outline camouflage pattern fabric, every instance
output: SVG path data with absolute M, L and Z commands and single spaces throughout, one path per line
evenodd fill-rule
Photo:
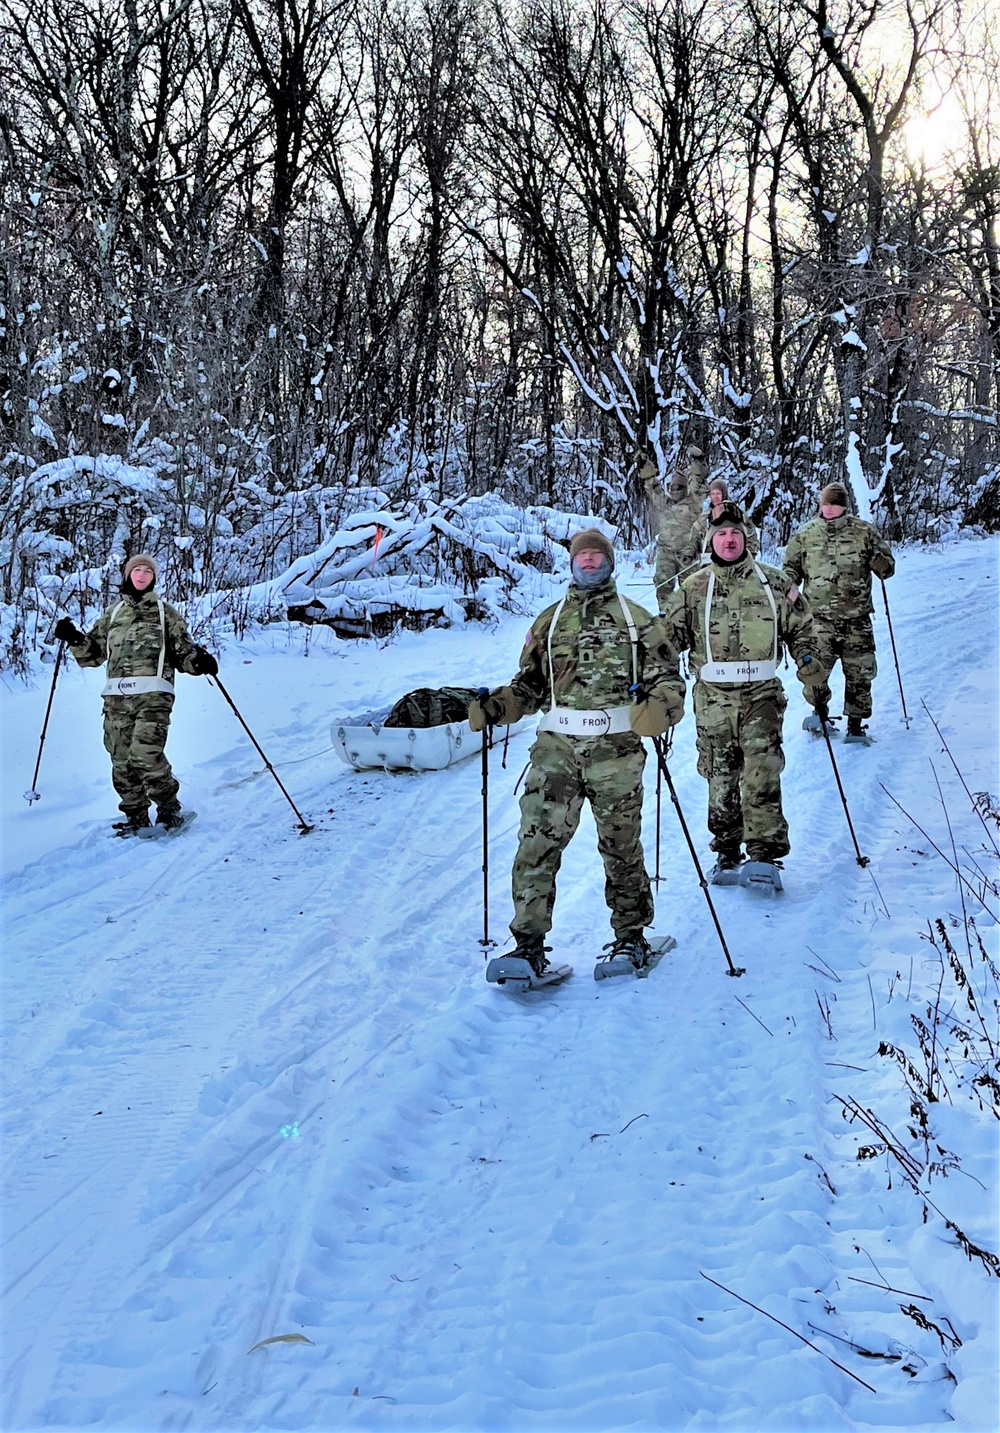
M 690 542 L 692 524 L 700 510 L 701 502 L 699 494 L 691 493 L 686 497 L 673 501 L 665 497 L 666 506 L 661 511 L 660 516 L 654 582 L 659 610 L 663 612 L 675 584 L 675 579 L 695 562 L 697 555 Z
M 159 609 L 155 592 L 148 590 L 137 598 L 126 596 L 108 608 L 85 636 L 83 643 L 69 649 L 81 667 L 98 667 L 106 661 L 108 678 L 156 675 L 161 645 Z M 181 614 L 168 603 L 164 603 L 164 619 L 166 646 L 163 677 L 170 682 L 176 669 L 197 676 L 193 663 L 195 647 Z
M 789 852 L 788 826 L 782 811 L 780 774 L 783 769 L 782 723 L 787 701 L 780 682 L 775 680 L 726 689 L 699 682 L 694 689 L 694 704 L 697 728 L 698 772 L 708 781 L 708 827 L 712 835 L 711 848 L 720 853 L 737 853 L 744 842 L 750 859 L 778 860 Z
M 405 695 L 396 702 L 385 719 L 384 726 L 391 727 L 427 728 L 466 720 L 470 702 L 477 696 L 476 689 L 447 687 L 438 689 L 418 689 Z
M 589 801 L 597 824 L 599 849 L 605 866 L 605 892 L 616 933 L 632 933 L 652 923 L 652 899 L 640 841 L 644 749 L 641 738 L 630 732 L 583 739 L 542 731 L 532 747 L 530 769 L 521 803 L 520 841 L 511 879 L 515 913 L 510 929 L 516 934 L 549 931 L 561 854 L 577 829 L 584 800 Z M 571 582 L 551 640 L 552 672 L 557 705 L 579 711 L 632 705 L 632 646 L 613 578 L 594 589 L 584 589 Z M 511 689 L 525 715 L 551 706 L 549 639 L 555 604 L 533 621 Z M 651 697 L 659 695 L 664 686 L 684 692 L 677 661 L 660 648 L 659 633 L 649 612 L 625 598 L 636 629 L 637 676 Z
M 658 528 L 657 552 L 654 582 L 659 610 L 663 611 L 676 578 L 696 560 L 697 555 L 690 542 L 692 526 L 701 510 L 704 492 L 704 482 L 708 475 L 708 465 L 702 453 L 696 449 L 690 452 L 686 474 L 688 491 L 682 496 L 675 496 L 661 482 L 653 465 L 643 469 L 642 475 Z
M 641 844 L 642 773 L 646 755 L 640 738 L 630 733 L 591 738 L 570 738 L 542 731 L 532 747 L 530 770 L 520 802 L 521 818 L 518 849 L 512 872 L 512 892 L 515 912 L 510 928 L 514 934 L 547 933 L 551 928 L 557 876 L 564 850 L 578 828 L 584 800 L 589 800 L 597 828 L 599 850 L 605 867 L 605 894 L 615 935 L 632 934 L 653 922 L 653 901 Z
M 785 551 L 784 572 L 807 594 L 811 610 L 821 620 L 842 622 L 872 613 L 872 573 L 884 579 L 894 575 L 895 562 L 891 549 L 873 526 L 850 514 L 829 520 L 819 517 L 809 522 L 791 538 Z
M 161 805 L 176 800 L 179 785 L 164 754 L 174 697 L 166 692 L 104 697 L 104 742 L 112 761 L 112 779 L 123 813 L 145 812 L 151 802 Z M 106 610 L 79 644 L 69 649 L 81 667 L 97 667 L 107 661 L 107 677 L 156 676 L 161 646 L 160 616 L 155 591 L 149 590 L 137 597 L 125 596 Z M 193 663 L 196 647 L 178 610 L 164 602 L 165 647 L 163 677 L 171 682 L 177 669 L 197 676 Z
M 104 698 L 104 743 L 112 761 L 112 782 L 120 800 L 120 808 L 126 815 L 147 811 L 151 803 L 161 806 L 176 800 L 179 785 L 164 754 L 174 697 L 164 692 L 132 696 Z
M 877 671 L 874 637 L 870 615 L 864 614 L 845 620 L 827 620 L 814 617 L 815 656 L 829 672 L 839 658 L 842 666 L 845 687 L 844 710 L 847 717 L 870 718 L 873 710 L 871 690 Z M 827 682 L 816 686 L 815 693 L 829 705 L 831 699 L 830 686 Z
M 774 630 L 771 603 L 749 557 L 728 568 L 713 563 L 699 568 L 674 591 L 660 625 L 661 638 L 670 652 L 690 651 L 690 665 L 696 673 L 709 658 L 705 639 L 705 609 L 710 573 L 714 568 L 715 584 L 710 622 L 712 658 L 717 661 L 757 661 L 773 656 Z M 768 564 L 755 564 L 769 585 L 778 618 L 778 653 L 786 645 L 799 666 L 806 655 L 815 658 L 813 622 L 809 606 L 803 597 L 792 605 L 787 598 L 789 583 L 782 571 Z
M 709 825 L 714 850 L 735 855 L 744 841 L 751 859 L 777 859 L 789 851 L 787 827 L 781 805 L 780 774 L 783 768 L 782 723 L 786 702 L 780 680 L 773 678 L 747 683 L 710 683 L 697 677 L 694 694 L 700 772 L 709 783 Z M 812 618 L 804 598 L 790 604 L 783 572 L 766 564 L 756 564 L 770 588 L 774 611 L 752 561 L 747 557 L 732 566 L 703 567 L 686 579 L 673 595 L 661 623 L 662 647 L 673 655 L 688 650 L 695 675 L 708 660 L 705 632 L 705 612 L 710 574 L 715 571 L 715 588 L 709 623 L 712 659 L 716 662 L 769 660 L 774 654 L 774 613 L 778 621 L 778 657 L 785 645 L 801 668 L 806 657 L 818 661 Z
M 632 647 L 613 578 L 594 589 L 586 590 L 571 582 L 551 643 L 552 673 L 557 705 L 582 710 L 631 705 Z M 525 715 L 550 707 L 549 629 L 558 604 L 552 604 L 533 621 L 520 660 L 518 672 L 510 685 Z M 636 628 L 638 673 L 649 695 L 657 696 L 657 685 L 665 681 L 676 689 L 679 680 L 677 662 L 668 655 L 654 655 L 658 632 L 651 614 L 631 599 L 625 598 Z
M 892 576 L 896 565 L 891 549 L 874 527 L 849 513 L 834 519 L 815 518 L 794 534 L 786 549 L 784 564 L 785 575 L 807 593 L 817 633 L 817 656 L 830 671 L 839 658 L 845 678 L 844 710 L 848 717 L 867 718 L 872 715 L 871 687 L 877 671 L 872 623 L 872 574 L 885 579 Z M 828 683 L 818 688 L 817 695 L 831 701 Z

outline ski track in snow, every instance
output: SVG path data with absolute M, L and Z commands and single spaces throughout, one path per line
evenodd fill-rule
M 905 553 L 892 592 L 897 642 L 925 684 L 908 693 L 913 730 L 903 731 L 888 641 L 881 625 L 874 748 L 835 746 L 856 829 L 893 918 L 886 920 L 870 875 L 857 866 L 824 746 L 798 730 L 805 707 L 788 678 L 785 791 L 793 848 L 778 901 L 737 890 L 712 891 L 741 979 L 731 980 L 665 791 L 657 927 L 679 943 L 648 981 L 592 982 L 592 959 L 610 936 L 590 815 L 564 857 L 553 942 L 577 973 L 558 990 L 518 997 L 482 981 L 479 761 L 421 778 L 300 765 L 293 791 L 319 827 L 301 838 L 272 782 L 246 779 L 232 747 L 204 762 L 183 793 L 203 814 L 176 843 L 117 842 L 94 827 L 11 874 L 6 886 L 5 1082 L 4 1427 L 557 1429 L 931 1427 L 945 1422 L 952 1385 L 927 1352 L 922 1375 L 856 1357 L 838 1340 L 883 1327 L 893 1301 L 848 1279 L 874 1251 L 907 1290 L 919 1277 L 892 1247 L 894 1212 L 874 1171 L 868 1200 L 835 1196 L 830 1173 L 856 1146 L 831 1096 L 858 1090 L 848 1064 L 874 1066 L 870 974 L 917 954 L 934 876 L 913 877 L 912 830 L 878 787 L 879 779 L 907 806 L 938 749 L 918 703 L 922 694 L 946 733 L 994 721 L 996 548 L 966 543 L 940 554 Z M 518 809 L 510 793 L 530 746 L 525 735 L 491 758 L 490 933 L 503 936 Z M 689 711 L 671 767 L 702 860 L 709 854 Z M 435 670 L 430 637 L 401 651 L 395 691 L 460 678 L 459 669 Z M 301 702 L 264 744 L 320 746 L 326 723 Z M 874 1395 L 766 1318 L 707 1282 L 702 1273 L 759 1304 L 879 1389 Z M 510 675 L 521 633 L 513 622 L 487 660 L 493 681 Z M 649 759 L 644 840 L 653 870 L 655 770 Z M 482 639 L 464 633 L 448 650 L 470 664 Z M 312 1341 L 248 1351 L 259 1340 L 290 1332 Z M 826 1039 L 821 996 L 838 1037 Z

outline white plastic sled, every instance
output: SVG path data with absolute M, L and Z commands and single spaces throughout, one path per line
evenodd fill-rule
M 330 727 L 335 748 L 343 761 L 358 770 L 374 768 L 417 771 L 440 770 L 482 751 L 482 734 L 473 732 L 467 720 L 426 727 L 386 727 L 383 723 L 389 711 L 385 710 L 354 719 L 355 725 L 344 721 L 334 721 Z M 514 736 L 532 719 L 526 718 L 508 728 L 495 728 L 494 742 L 502 742 L 508 732 Z

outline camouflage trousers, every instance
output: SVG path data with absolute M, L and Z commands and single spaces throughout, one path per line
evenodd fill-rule
M 661 536 L 657 545 L 657 553 L 654 577 L 654 584 L 659 612 L 663 614 L 673 591 L 678 574 L 694 567 L 691 559 L 685 560 L 686 555 L 680 544 L 671 544 Z
M 813 612 L 813 654 L 830 672 L 838 658 L 842 667 L 845 686 L 844 710 L 847 717 L 869 718 L 872 713 L 871 685 L 877 673 L 874 636 L 870 614 L 861 614 L 847 618 L 830 618 L 818 616 Z M 815 688 L 816 695 L 831 702 L 829 682 Z
M 126 813 L 147 811 L 151 802 L 159 806 L 176 800 L 179 785 L 164 754 L 174 697 L 165 693 L 151 693 L 129 697 L 109 697 L 104 699 L 104 744 L 111 757 L 113 785 L 120 799 L 119 808 Z
M 578 828 L 584 800 L 589 800 L 597 828 L 598 848 L 605 867 L 605 897 L 616 936 L 637 931 L 653 923 L 653 901 L 641 843 L 642 773 L 646 755 L 641 739 L 628 732 L 596 738 L 573 738 L 542 732 L 532 747 L 530 769 L 520 803 L 521 818 L 518 849 L 512 872 L 512 890 L 515 914 L 510 927 L 514 934 L 546 934 L 551 928 L 557 876 L 564 850 Z
M 728 688 L 713 687 L 699 681 L 694 688 L 699 773 L 708 780 L 708 825 L 713 837 L 710 847 L 717 852 L 736 854 L 744 841 L 750 859 L 777 859 L 789 852 L 788 830 L 781 806 L 780 774 L 783 769 L 782 721 L 787 702 L 780 681 L 772 680 Z

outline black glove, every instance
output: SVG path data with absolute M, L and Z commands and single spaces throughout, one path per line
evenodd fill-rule
M 217 660 L 208 650 L 201 646 L 195 645 L 190 663 L 194 675 L 203 675 L 214 676 L 218 674 L 219 668 Z
M 57 640 L 65 642 L 71 646 L 79 645 L 85 641 L 85 634 L 81 633 L 70 618 L 64 617 L 55 623 L 54 634 Z

